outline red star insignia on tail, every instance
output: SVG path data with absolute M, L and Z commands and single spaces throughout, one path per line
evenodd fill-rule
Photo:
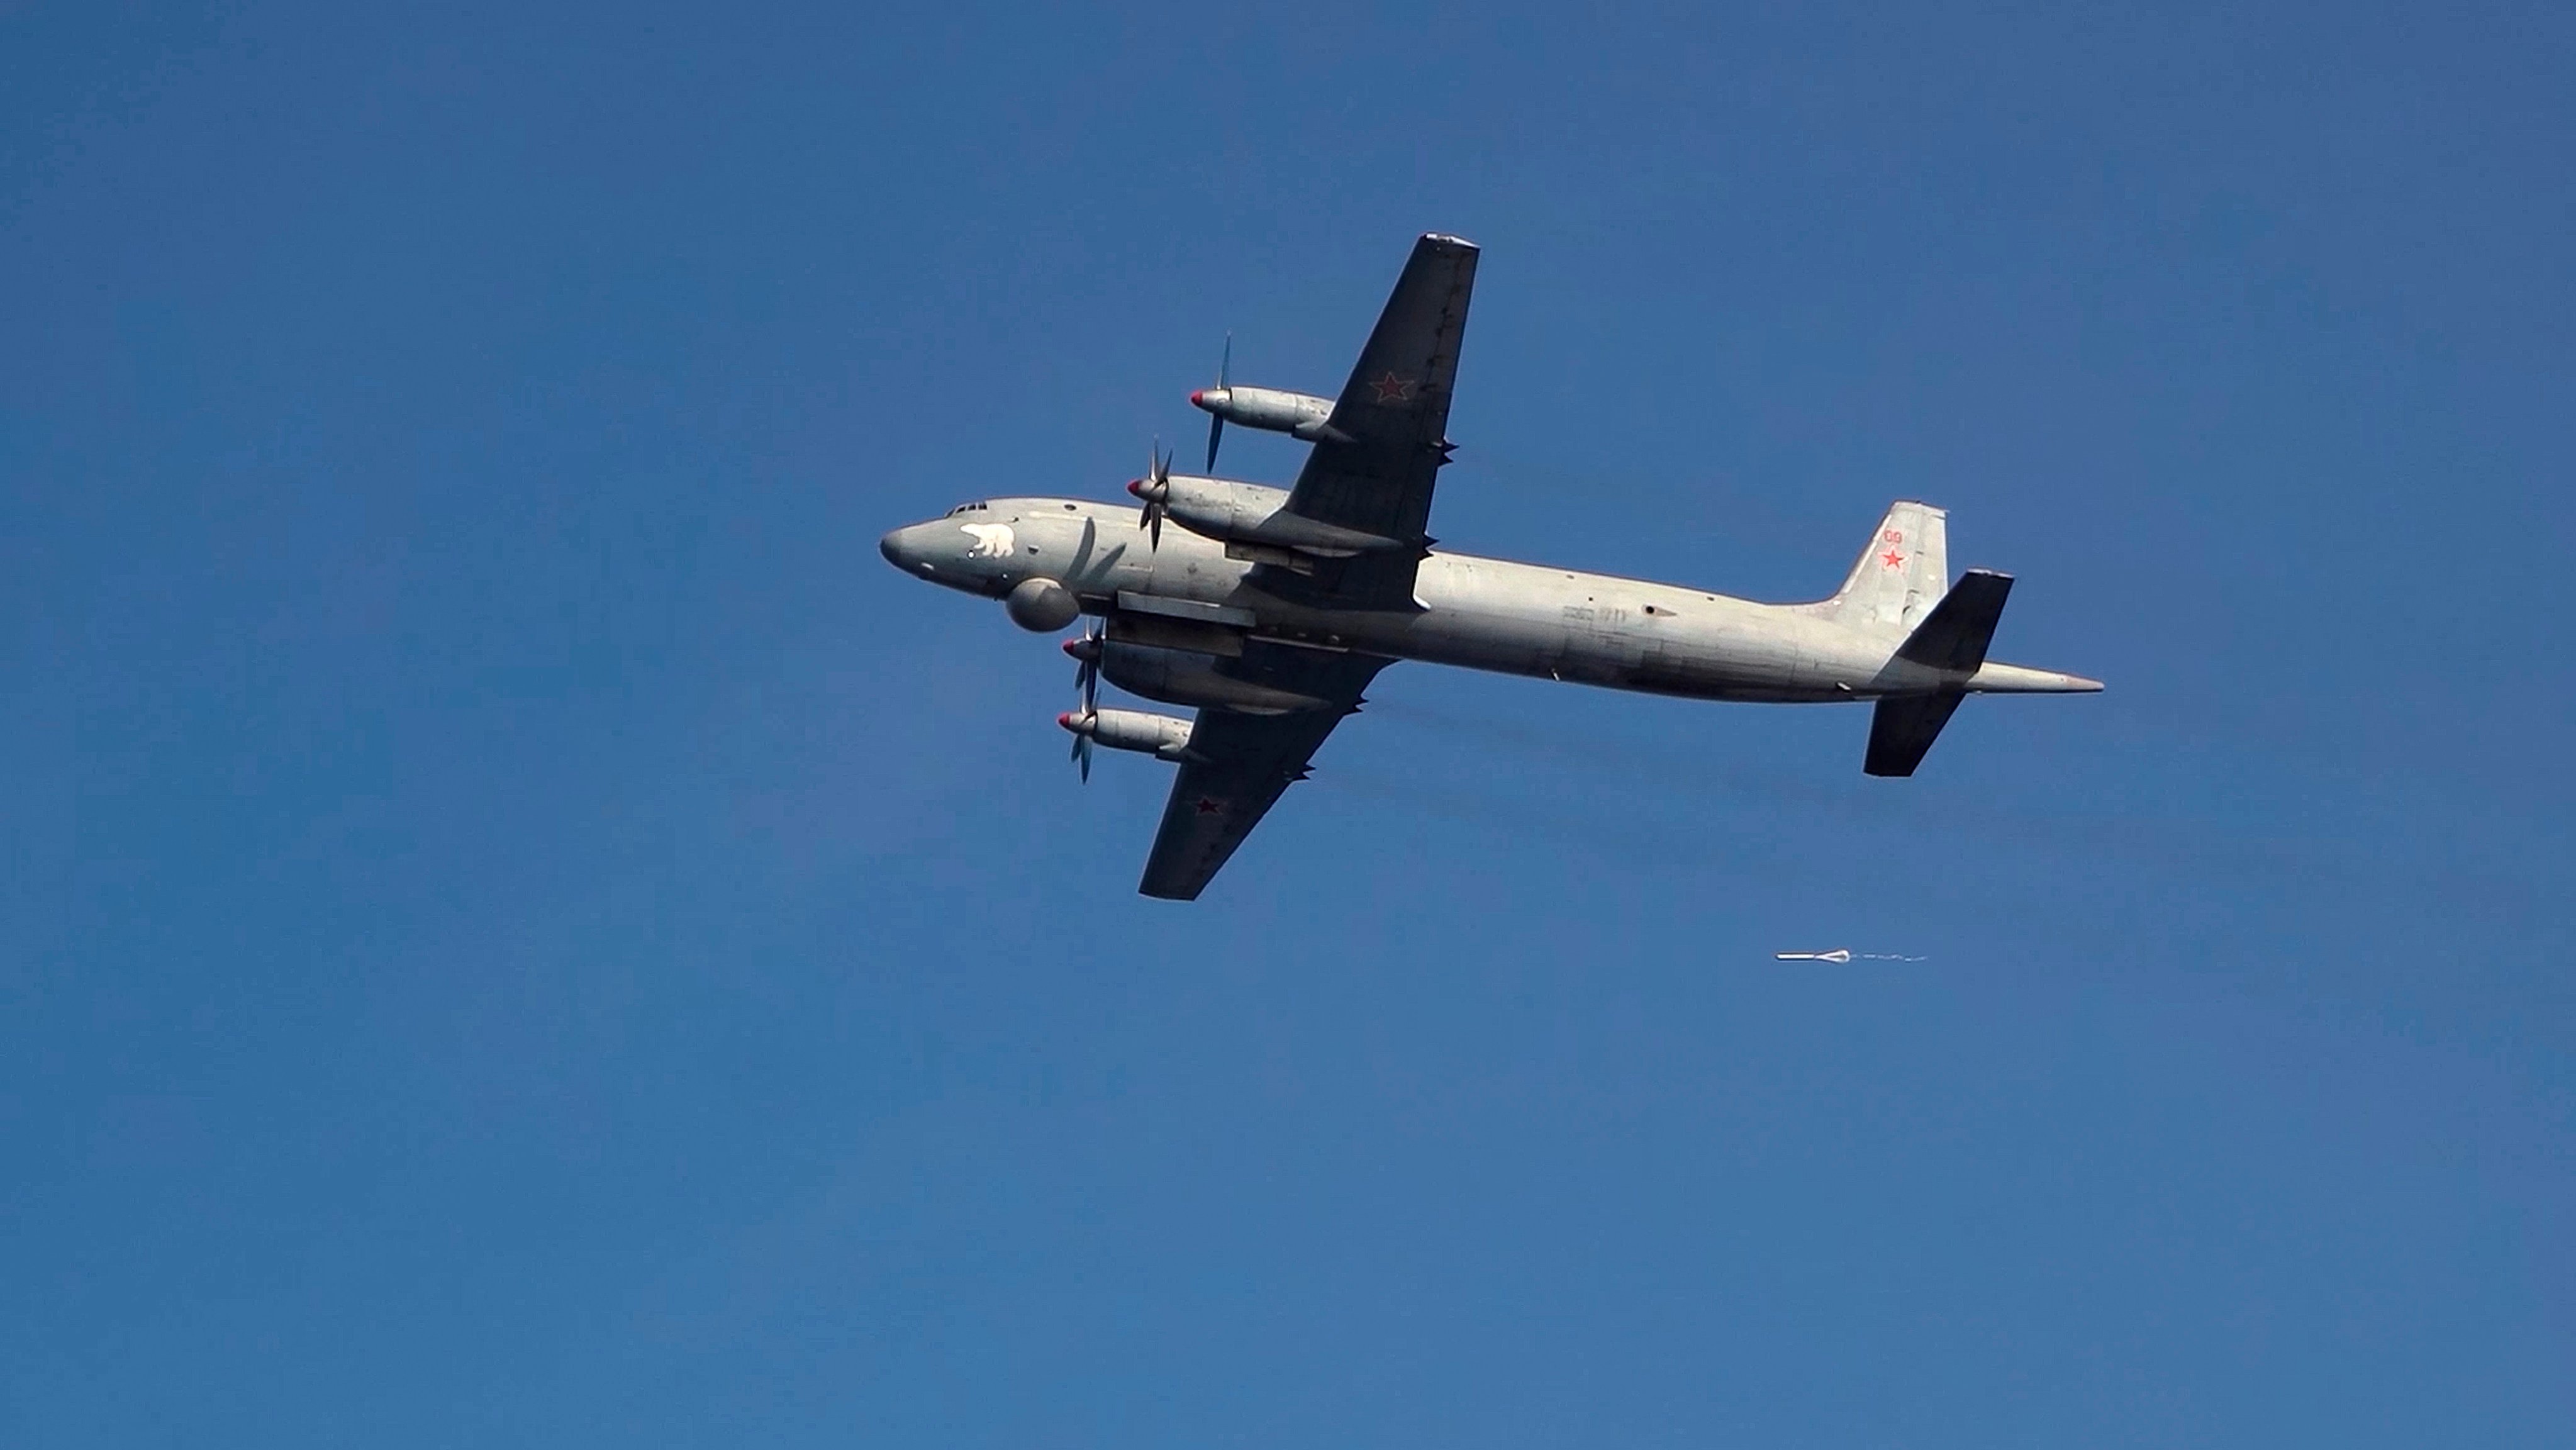
M 1891 570 L 1897 568 L 1902 564 L 1904 556 L 1892 549 L 1881 556 L 1885 567 Z
M 1410 401 L 1415 386 L 1414 381 L 1389 371 L 1370 385 L 1376 390 L 1376 402 L 1381 405 Z
M 1205 815 L 1218 813 L 1221 808 L 1219 802 L 1211 798 L 1203 797 L 1194 803 L 1197 814 Z

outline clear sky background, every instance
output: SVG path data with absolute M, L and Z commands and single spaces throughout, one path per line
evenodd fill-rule
M 2576 23 L 2565 6 L 1370 8 L 1205 6 L 1118 16 L 976 6 L 74 4 L 0 10 L 0 1439 L 14 1445 L 1828 1446 L 2569 1444 L 2576 1436 L 2576 777 L 2570 774 Z M 1862 778 L 1862 710 L 1702 705 L 1400 665 L 1197 905 L 1134 896 L 1166 770 L 1116 755 L 1078 786 L 1053 720 L 1073 689 L 1056 642 L 884 566 L 877 535 L 966 499 L 1019 491 L 1116 498 L 1158 434 L 1192 458 L 1225 333 L 1240 380 L 1331 392 L 1419 230 L 1486 247 L 1433 528 L 1451 546 L 1788 600 L 1828 592 L 1892 497 L 1949 507 L 1952 561 L 2019 575 L 1997 656 L 2106 678 L 2102 697 L 1971 701 L 1911 782 Z M 1284 483 L 1303 449 L 1235 430 L 1228 471 Z M 1929 961 L 1790 968 L 1770 953 L 1841 946 Z

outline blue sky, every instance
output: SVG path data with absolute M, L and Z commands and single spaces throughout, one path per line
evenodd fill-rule
M 2576 1417 L 2576 1005 L 2566 611 L 2576 28 L 2563 7 L 1514 9 L 1227 8 L 1090 16 L 981 7 L 347 6 L 11 6 L 0 33 L 0 1162 L 0 1436 L 13 1444 L 1222 1446 L 2564 1444 Z M 1117 756 L 1078 786 L 1051 721 L 1072 687 L 1052 640 L 884 567 L 876 536 L 963 499 L 1019 490 L 1113 497 L 1158 435 L 1189 450 L 1225 333 L 1239 380 L 1330 391 L 1421 229 L 1486 246 L 1434 530 L 1453 546 L 1789 599 L 1828 591 L 1891 497 L 1949 507 L 1952 561 L 2019 575 L 1998 656 L 2106 678 L 2100 698 L 1972 701 L 1912 782 L 1863 779 L 1861 711 L 1696 705 L 1401 665 L 1198 905 L 1135 898 L 1163 767 Z M 1237 432 L 1228 468 L 1284 482 L 1298 446 Z M 1929 961 L 1792 970 L 1768 954 L 1841 945 Z

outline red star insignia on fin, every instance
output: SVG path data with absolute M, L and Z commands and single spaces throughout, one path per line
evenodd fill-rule
M 1882 560 L 1886 568 L 1895 569 L 1902 564 L 1904 556 L 1892 549 L 1882 556 Z
M 1413 381 L 1389 371 L 1370 385 L 1376 390 L 1376 402 L 1381 405 L 1410 401 L 1415 385 Z
M 1210 797 L 1202 797 L 1194 804 L 1197 814 L 1205 815 L 1218 813 L 1221 808 L 1219 802 Z

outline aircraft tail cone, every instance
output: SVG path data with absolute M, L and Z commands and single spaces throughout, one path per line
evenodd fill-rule
M 1987 661 L 1983 663 L 1966 684 L 1966 690 L 1975 693 L 2090 693 L 2104 690 L 2104 682 L 2076 675 Z

